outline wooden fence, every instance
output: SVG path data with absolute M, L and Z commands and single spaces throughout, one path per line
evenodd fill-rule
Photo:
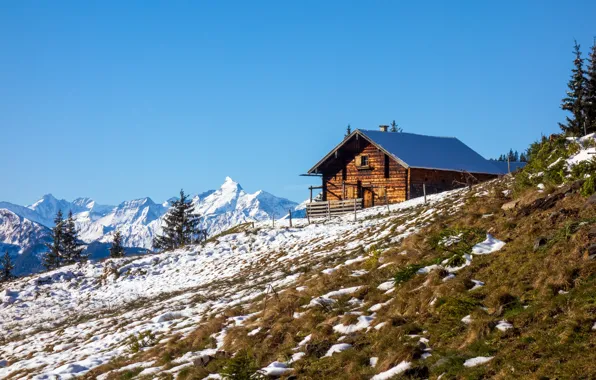
M 357 199 L 330 201 L 321 201 L 308 203 L 306 209 L 308 219 L 321 218 L 328 218 L 354 212 L 354 215 L 363 208 L 362 198 Z

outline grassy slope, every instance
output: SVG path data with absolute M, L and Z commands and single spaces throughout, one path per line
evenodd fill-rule
M 535 200 L 547 196 L 532 189 L 521 191 L 516 196 L 520 203 L 516 209 L 504 212 L 501 207 L 507 200 L 502 191 L 513 186 L 509 180 L 490 183 L 486 196 L 467 196 L 463 207 L 454 215 L 437 215 L 434 223 L 398 244 L 390 243 L 391 234 L 371 250 L 369 260 L 343 267 L 329 275 L 324 275 L 317 269 L 304 268 L 297 285 L 307 286 L 306 291 L 297 291 L 295 286 L 212 318 L 185 339 L 171 341 L 138 355 L 133 361 L 155 359 L 164 364 L 183 353 L 214 346 L 211 334 L 219 332 L 228 316 L 260 312 L 243 326 L 231 328 L 226 336 L 224 350 L 231 352 L 246 349 L 253 358 L 254 366 L 263 367 L 276 360 L 285 361 L 294 353 L 293 349 L 306 335 L 313 334 L 304 357 L 291 365 L 295 370 L 289 374 L 303 378 L 367 379 L 404 361 L 412 361 L 412 368 L 395 378 L 464 378 L 468 379 L 485 378 L 596 378 L 596 332 L 592 328 L 596 320 L 596 260 L 587 257 L 587 245 L 595 240 L 596 208 L 569 186 L 549 191 L 568 194 L 546 209 L 531 207 Z M 455 258 L 472 244 L 482 240 L 484 230 L 507 243 L 503 249 L 490 255 L 474 256 L 471 265 L 458 272 L 455 278 L 444 282 L 445 271 L 434 271 L 429 274 L 414 274 L 406 269 L 413 265 L 428 265 L 447 258 Z M 329 357 L 322 357 L 341 335 L 333 331 L 333 325 L 354 323 L 356 317 L 345 313 L 356 310 L 366 312 L 371 305 L 387 302 L 377 313 L 373 325 L 388 322 L 380 329 L 363 330 L 349 335 L 341 342 L 352 344 L 353 348 Z M 342 287 L 364 286 L 354 294 L 340 297 L 332 307 L 311 309 L 298 319 L 293 317 L 294 312 L 302 312 L 311 299 Z M 199 379 L 222 370 L 230 359 L 213 360 L 205 367 L 187 367 L 176 376 L 183 379 Z M 436 244 L 437 239 L 453 231 L 468 231 L 467 240 L 447 250 Z M 397 275 L 403 281 L 392 293 L 386 294 L 376 286 Z M 477 356 L 495 356 L 490 362 L 471 368 L 463 367 L 464 360 Z M 513 328 L 503 332 L 494 327 L 501 319 L 510 322 Z M 115 363 L 93 371 L 89 377 L 121 366 Z M 111 372 L 108 378 L 126 378 L 135 374 L 131 371 L 122 373 Z M 358 310 L 348 302 L 353 296 L 364 303 Z M 485 282 L 485 286 L 471 291 L 472 279 Z M 422 360 L 423 348 L 432 347 L 432 356 Z M 428 346 L 419 343 L 413 334 L 429 338 Z M 369 272 L 359 277 L 351 276 L 352 271 L 364 269 Z M 369 365 L 370 357 L 379 357 L 375 368 Z M 460 319 L 471 314 L 472 322 L 466 325 Z M 260 332 L 249 337 L 246 333 L 260 326 Z M 534 248 L 537 238 L 546 238 L 540 247 Z

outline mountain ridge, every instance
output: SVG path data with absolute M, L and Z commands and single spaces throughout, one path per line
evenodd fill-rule
M 15 272 L 26 275 L 32 267 L 36 271 L 41 270 L 40 255 L 42 248 L 37 242 L 48 242 L 50 229 L 54 226 L 54 219 L 58 209 L 66 216 L 72 210 L 80 240 L 94 249 L 91 253 L 95 259 L 107 255 L 107 247 L 112 241 L 113 235 L 117 229 L 122 234 L 124 247 L 145 251 L 152 248 L 152 241 L 155 235 L 160 233 L 162 220 L 171 204 L 178 197 L 172 197 L 161 203 L 155 202 L 151 197 L 145 197 L 123 201 L 116 205 L 103 205 L 88 197 L 79 197 L 71 201 L 60 199 L 49 193 L 27 207 L 7 202 L 0 202 L 0 222 L 0 243 L 8 246 L 12 257 L 21 263 Z M 261 190 L 248 194 L 238 182 L 227 176 L 219 188 L 201 192 L 191 197 L 196 213 L 201 215 L 201 228 L 205 229 L 210 236 L 242 223 L 280 217 L 289 210 L 298 207 L 297 203 Z M 20 253 L 30 250 L 35 245 L 35 255 L 30 255 L 27 260 L 19 257 Z M 31 236 L 29 240 L 23 238 L 18 230 L 26 225 Z

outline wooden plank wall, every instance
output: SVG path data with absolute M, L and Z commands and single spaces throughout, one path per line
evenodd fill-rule
M 456 181 L 466 184 L 466 176 L 463 172 L 426 169 L 418 169 L 412 168 L 410 171 L 410 198 L 414 198 L 423 196 L 423 184 L 426 184 L 426 194 L 433 194 L 466 186 L 453 182 Z M 497 177 L 497 175 L 475 173 L 471 173 L 480 183 Z
M 407 199 L 407 170 L 395 161 L 391 159 L 385 159 L 385 154 L 362 138 L 358 144 L 352 144 L 350 148 L 339 152 L 338 158 L 326 168 L 323 175 L 323 184 L 326 195 L 326 200 L 336 200 L 362 198 L 362 190 L 358 191 L 356 184 L 360 183 L 360 188 L 373 186 L 374 205 L 385 204 L 385 191 L 388 203 L 397 203 Z M 356 164 L 356 158 L 360 155 L 368 155 L 370 169 L 359 169 Z M 385 165 L 387 161 L 389 165 L 389 178 L 385 178 Z M 345 179 L 346 186 L 344 191 L 343 183 Z M 345 167 L 345 178 L 343 173 Z

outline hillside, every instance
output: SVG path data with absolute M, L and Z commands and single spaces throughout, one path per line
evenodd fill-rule
M 575 158 L 594 148 L 591 142 L 547 141 L 534 147 L 533 162 L 519 174 L 467 188 L 430 196 L 426 205 L 421 197 L 395 205 L 367 209 L 358 214 L 311 224 L 296 219 L 291 229 L 287 222 L 246 224 L 235 227 L 201 245 L 156 255 L 91 262 L 20 279 L 5 286 L 0 311 L 0 378 L 25 378 L 182 379 L 220 378 L 222 373 L 259 373 L 269 377 L 321 379 L 467 378 L 534 378 L 587 379 L 596 377 L 593 355 L 596 339 L 596 195 L 589 195 L 593 174 L 584 172 L 595 162 Z M 559 177 L 551 174 L 560 163 Z

